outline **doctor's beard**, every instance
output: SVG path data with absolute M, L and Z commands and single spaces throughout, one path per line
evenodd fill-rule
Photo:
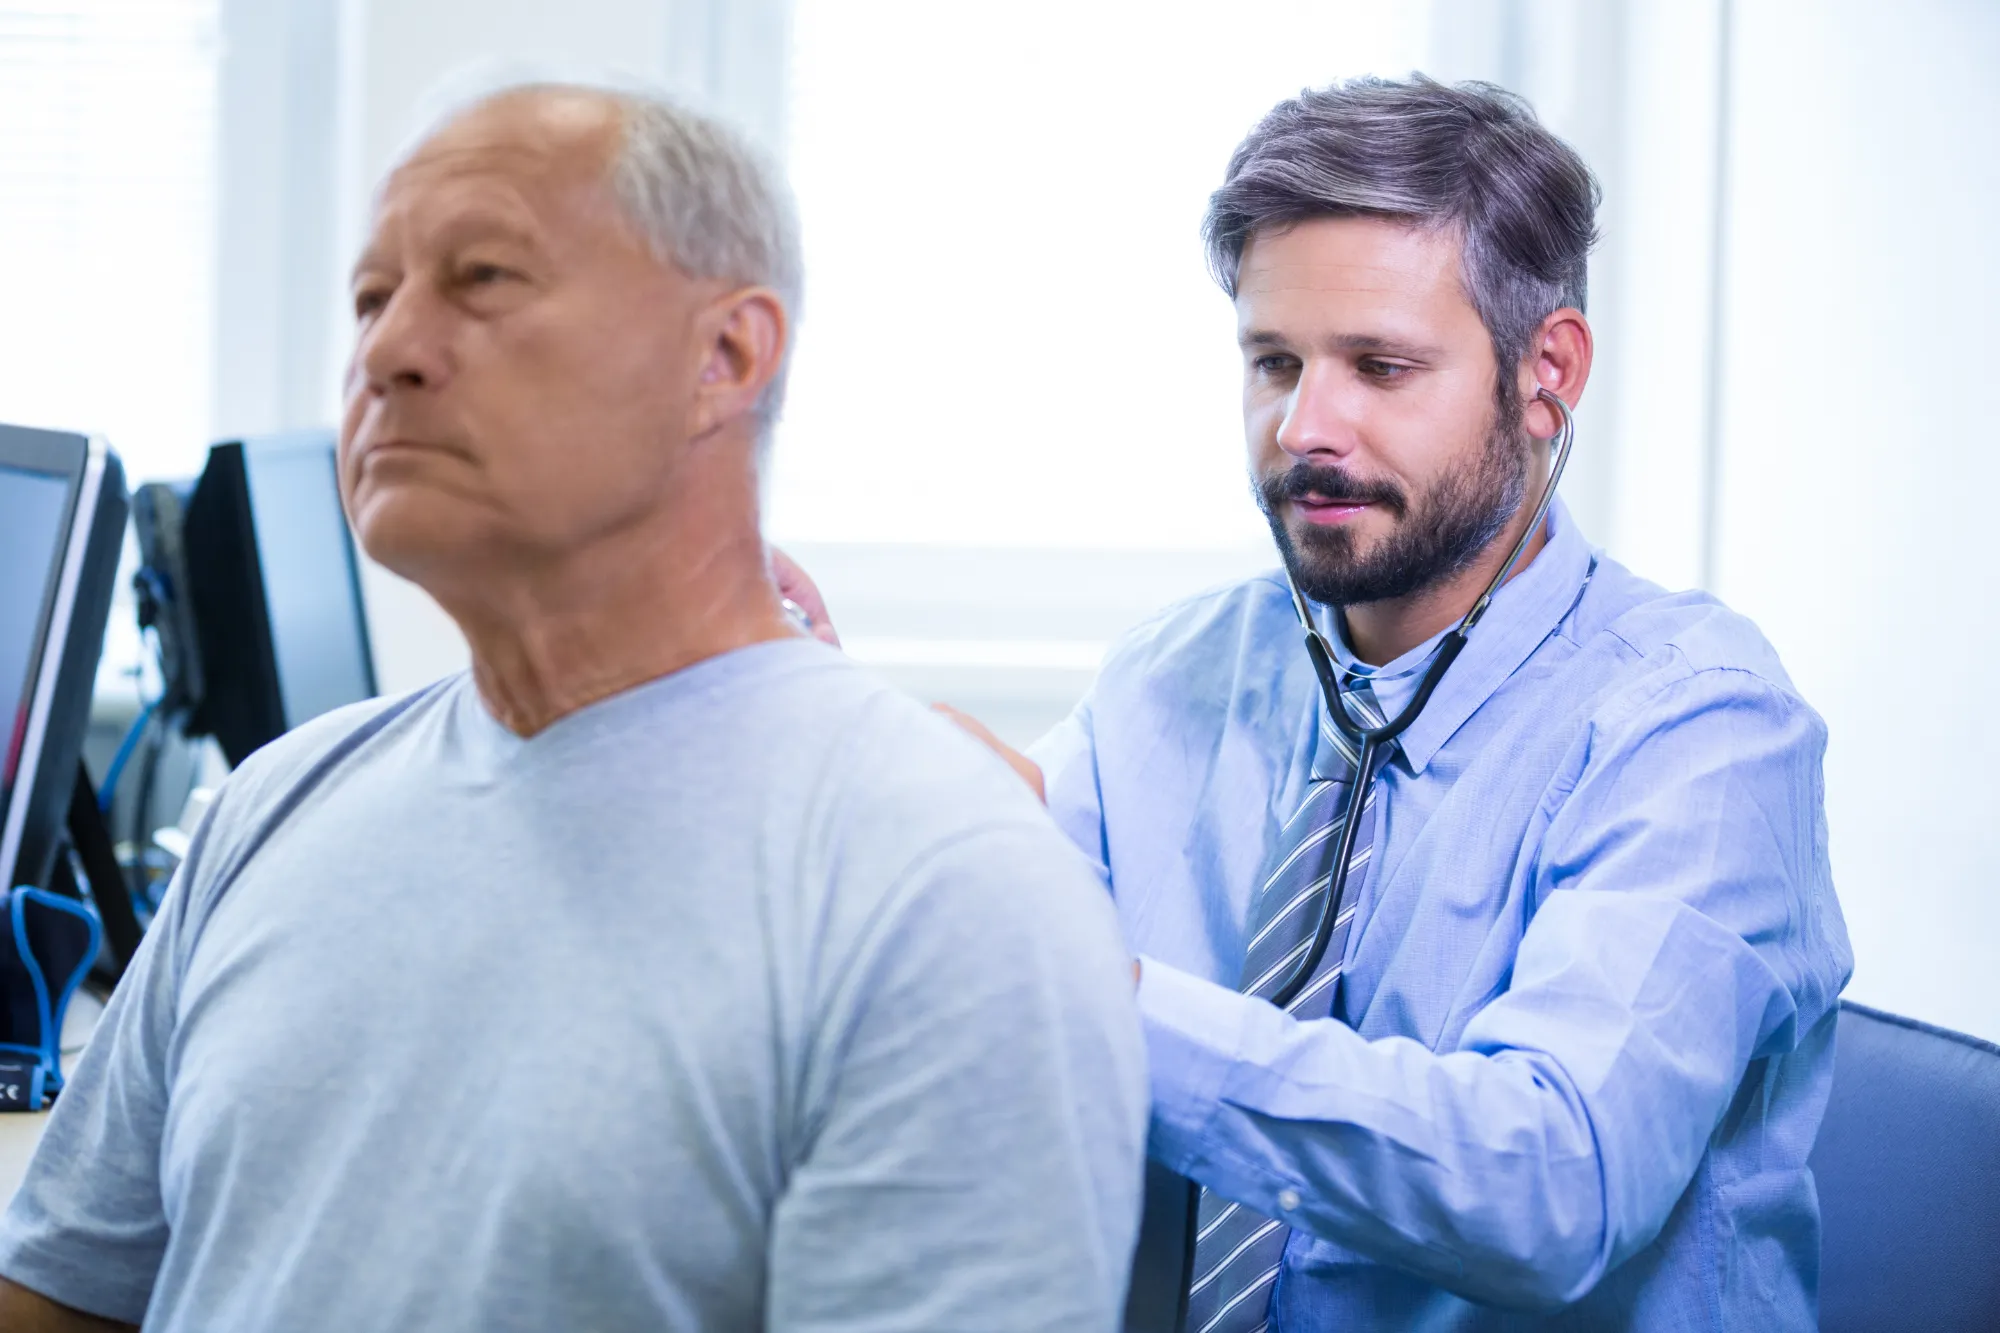
M 1324 605 L 1341 606 L 1404 598 L 1465 570 L 1502 533 L 1523 502 L 1530 456 L 1525 435 L 1494 428 L 1473 466 L 1445 471 L 1416 502 L 1392 483 L 1363 481 L 1343 469 L 1300 462 L 1257 479 L 1252 486 L 1292 580 L 1306 597 Z M 1291 532 L 1280 513 L 1281 504 L 1308 494 L 1373 503 L 1395 519 L 1391 532 L 1368 549 L 1357 552 L 1353 527 L 1304 525 L 1300 534 Z

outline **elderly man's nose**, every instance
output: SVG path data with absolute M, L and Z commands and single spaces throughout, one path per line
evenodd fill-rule
M 435 388 L 444 382 L 449 368 L 441 331 L 422 308 L 422 302 L 399 292 L 385 307 L 363 334 L 358 362 L 370 388 L 377 392 Z

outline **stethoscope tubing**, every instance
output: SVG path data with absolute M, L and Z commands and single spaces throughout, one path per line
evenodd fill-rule
M 1306 647 L 1332 721 L 1356 751 L 1354 773 L 1347 792 L 1329 880 L 1310 946 L 1270 1000 L 1280 1009 L 1286 1008 L 1316 973 L 1327 952 L 1340 915 L 1353 847 L 1381 752 L 1417 719 L 1496 594 L 1523 556 L 1534 534 L 1543 527 L 1574 443 L 1574 417 L 1566 402 L 1546 388 L 1537 388 L 1537 397 L 1553 406 L 1562 421 L 1549 478 L 1532 517 L 1509 556 L 1456 627 L 1439 642 L 1415 693 L 1395 717 L 1374 728 L 1357 722 L 1349 711 L 1329 644 L 1317 626 L 1295 581 L 1290 584 L 1294 605 L 1306 635 Z

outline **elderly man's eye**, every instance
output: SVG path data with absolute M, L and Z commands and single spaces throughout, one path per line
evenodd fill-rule
M 463 280 L 469 285 L 486 285 L 502 281 L 513 276 L 512 272 L 499 265 L 490 263 L 474 263 L 466 266 L 463 272 Z
M 363 288 L 354 294 L 354 309 L 356 318 L 364 320 L 378 313 L 388 303 L 389 293 L 386 289 L 374 288 Z

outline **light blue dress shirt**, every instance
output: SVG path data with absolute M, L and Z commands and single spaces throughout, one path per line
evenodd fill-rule
M 1786 1329 L 1814 1327 L 1819 1246 L 1817 1195 L 1807 1163 L 1832 1078 L 1834 1017 L 1852 958 L 1828 871 L 1821 776 L 1825 731 L 1754 626 L 1702 593 L 1668 594 L 1594 551 L 1558 505 L 1544 551 L 1507 585 L 1382 775 L 1373 858 L 1348 946 L 1339 1017 L 1302 1022 L 1236 990 L 1259 873 L 1324 748 L 1323 709 L 1282 575 L 1275 572 L 1171 607 L 1122 641 L 1075 714 L 1036 747 L 1056 819 L 1097 862 L 1144 972 L 1140 990 L 1155 1101 L 1150 1150 L 1163 1163 L 1295 1227 L 1273 1298 L 1274 1329 Z M 1381 670 L 1377 692 L 1392 711 L 1407 697 L 1428 646 Z

